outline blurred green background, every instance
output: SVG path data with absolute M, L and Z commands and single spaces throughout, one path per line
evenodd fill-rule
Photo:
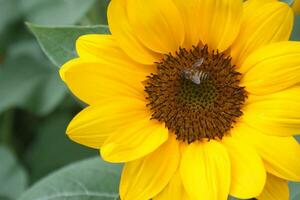
M 78 35 L 88 32 L 103 32 L 103 30 L 91 25 L 107 24 L 106 11 L 109 0 L 0 0 L 0 200 L 15 200 L 28 188 L 42 178 L 54 171 L 76 161 L 97 156 L 98 152 L 81 146 L 70 141 L 65 134 L 65 130 L 72 117 L 84 107 L 70 94 L 58 75 L 59 65 L 71 57 L 75 57 L 77 53 L 68 50 L 74 49 L 74 41 Z M 111 190 L 111 196 L 105 197 L 93 197 L 89 196 L 88 200 L 97 199 L 117 199 L 117 190 L 119 166 L 112 166 L 101 163 L 103 173 L 115 167 L 116 172 L 111 177 L 107 176 L 95 177 L 111 188 L 103 188 L 106 192 Z M 68 173 L 79 174 L 81 168 L 94 170 L 92 163 L 103 162 L 99 159 L 81 163 L 76 169 L 70 168 L 64 171 L 60 171 L 60 175 Z M 294 40 L 300 40 L 300 18 L 297 17 L 292 38 Z M 35 33 L 40 42 L 45 45 L 41 47 L 50 49 L 52 63 L 45 55 L 31 31 Z M 299 185 L 291 183 L 292 193 L 292 199 L 300 200 Z M 67 37 L 51 38 L 51 34 L 55 35 L 56 31 L 66 33 Z M 91 186 L 86 183 L 84 190 L 95 189 L 99 184 Z M 57 185 L 53 177 L 49 177 L 44 184 L 48 185 L 49 181 L 53 184 Z M 55 48 L 60 42 L 70 49 Z M 81 30 L 76 29 L 73 25 L 88 26 Z M 35 200 L 30 194 L 21 199 Z M 53 197 L 43 199 L 71 199 L 64 197 Z M 41 191 L 46 187 L 42 183 L 38 185 Z M 69 53 L 69 57 L 64 57 L 60 52 Z M 30 22 L 31 32 L 24 22 Z M 94 174 L 86 175 L 93 179 Z M 54 193 L 48 187 L 48 193 Z M 73 199 L 87 199 L 78 197 Z M 63 25 L 63 28 L 56 28 Z M 82 180 L 81 184 L 86 182 Z
M 108 1 L 104 0 L 0 0 L 0 199 L 15 199 L 29 186 L 41 178 L 53 171 L 72 162 L 85 158 L 98 155 L 98 152 L 81 146 L 70 141 L 65 134 L 65 130 L 71 118 L 83 108 L 68 91 L 58 75 L 58 67 L 51 63 L 42 51 L 36 39 L 26 26 L 24 21 L 46 26 L 107 24 L 106 11 Z

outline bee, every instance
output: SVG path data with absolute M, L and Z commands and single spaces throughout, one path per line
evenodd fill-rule
M 200 58 L 202 59 L 197 59 L 196 62 L 191 66 L 194 68 L 200 68 L 201 66 L 204 62 L 204 58 Z
M 200 85 L 203 81 L 208 79 L 209 78 L 208 73 L 205 72 L 199 69 L 204 62 L 204 59 L 203 58 L 196 60 L 196 61 L 192 66 L 192 68 L 185 69 L 183 70 L 183 74 L 184 78 L 185 78 L 189 80 L 198 85 Z

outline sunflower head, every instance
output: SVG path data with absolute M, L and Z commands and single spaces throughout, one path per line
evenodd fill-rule
M 190 50 L 180 48 L 178 52 L 173 56 L 172 54 L 168 55 L 162 61 L 157 63 L 157 73 L 151 75 L 147 78 L 145 89 L 149 103 L 147 105 L 153 113 L 152 118 L 164 123 L 170 132 L 174 132 L 178 140 L 190 143 L 199 140 L 221 138 L 231 129 L 233 124 L 242 114 L 241 108 L 245 101 L 247 96 L 244 87 L 239 86 L 241 77 L 240 73 L 236 71 L 236 67 L 232 65 L 230 56 L 216 51 L 209 52 L 207 45 L 194 47 Z
M 77 42 L 78 58 L 68 62 L 61 69 L 61 76 L 74 94 L 89 105 L 73 119 L 67 130 L 69 137 L 75 141 L 93 148 L 99 149 L 103 158 L 110 162 L 125 162 L 120 185 L 120 196 L 122 200 L 204 200 L 226 200 L 229 195 L 243 199 L 248 199 L 256 197 L 260 200 L 288 199 L 288 189 L 286 180 L 300 181 L 300 164 L 295 157 L 300 157 L 300 148 L 293 135 L 300 132 L 300 89 L 299 85 L 300 63 L 300 43 L 288 41 L 292 30 L 294 13 L 287 4 L 274 0 L 181 0 L 112 0 L 108 9 L 108 18 L 111 35 L 88 35 L 80 37 Z

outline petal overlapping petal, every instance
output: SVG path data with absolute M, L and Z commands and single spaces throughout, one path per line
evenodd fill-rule
M 161 123 L 157 121 L 150 120 L 150 113 L 148 118 L 143 118 L 137 119 L 134 123 L 130 124 L 125 128 L 114 133 L 110 135 L 104 143 L 101 149 L 101 154 L 105 161 L 118 163 L 123 162 L 127 162 L 138 159 L 142 157 L 147 155 L 152 152 L 156 149 L 168 139 L 168 129 Z
M 150 199 L 155 196 L 165 188 L 175 173 L 178 167 L 180 157 L 178 143 L 174 136 L 170 136 L 168 141 L 159 148 L 154 152 L 147 156 L 138 160 L 126 163 L 123 170 L 121 178 L 120 189 L 120 195 L 121 199 L 130 200 L 141 200 Z
M 118 96 L 124 97 L 138 98 L 144 101 L 144 87 L 143 82 L 150 73 L 156 69 L 149 66 L 145 66 L 131 63 L 121 65 L 117 63 L 108 63 L 97 60 L 77 58 L 68 62 L 61 68 L 60 72 L 61 76 L 68 86 L 71 91 L 81 100 L 90 105 L 96 105 L 101 99 L 110 98 Z
M 244 114 L 242 117 L 243 121 L 261 131 L 272 135 L 283 136 L 292 136 L 300 133 L 300 115 L 299 117 L 300 109 L 300 86 L 296 86 L 277 93 L 262 96 L 258 96 L 250 95 L 249 97 L 247 106 L 245 106 L 243 110 Z
M 244 13 L 240 32 L 237 38 L 231 48 L 231 56 L 233 57 L 233 61 L 237 66 L 241 66 L 243 62 L 247 57 L 251 53 L 261 47 L 271 43 L 282 41 L 286 41 L 289 39 L 291 32 L 293 28 L 293 21 L 294 15 L 290 7 L 285 3 L 274 1 L 271 3 L 266 3 L 262 5 L 252 6 L 251 3 L 244 5 Z
M 134 60 L 143 64 L 149 64 L 151 65 L 161 59 L 161 55 L 154 52 L 149 49 L 142 44 L 140 40 L 136 36 L 136 34 L 129 23 L 127 8 L 127 2 L 124 0 L 112 0 L 109 5 L 108 10 L 108 21 L 109 27 L 111 32 L 118 44 L 123 50 L 127 54 Z
M 135 125 L 135 122 L 141 120 L 149 119 L 150 115 L 144 106 L 145 102 L 137 99 L 125 98 L 121 98 L 106 100 L 99 101 L 99 104 L 87 107 L 77 115 L 73 119 L 70 123 L 67 129 L 67 135 L 73 140 L 78 143 L 94 148 L 99 149 L 103 144 L 106 139 L 115 132 L 123 131 L 124 128 L 130 125 Z
M 147 47 L 152 50 L 156 52 L 166 54 L 177 51 L 184 41 L 185 35 L 183 22 L 179 11 L 175 5 L 172 0 L 163 0 L 165 1 L 157 0 L 146 1 L 144 0 L 127 0 L 128 19 L 131 27 L 134 32 L 136 37 Z
M 242 17 L 243 9 L 242 0 L 199 0 L 199 6 L 201 9 L 201 16 L 197 25 L 200 29 L 200 37 L 203 44 L 207 44 L 210 49 L 218 50 L 222 52 L 230 47 L 237 36 L 240 30 L 241 21 Z
M 257 95 L 265 95 L 280 91 L 299 83 L 300 69 L 300 42 L 278 42 L 263 47 L 254 52 L 249 56 L 238 70 L 244 75 L 241 84 L 246 87 L 246 90 L 251 93 Z
M 243 141 L 238 139 L 235 137 L 228 137 L 223 137 L 222 141 L 228 152 L 230 158 L 231 164 L 231 182 L 230 195 L 242 199 L 249 199 L 253 197 L 258 196 L 262 191 L 264 187 L 266 179 L 266 173 L 263 162 L 261 158 L 252 146 L 249 145 Z
M 255 148 L 264 161 L 265 167 L 268 172 L 280 178 L 292 181 L 300 181 L 300 163 L 298 158 L 300 157 L 300 146 L 294 137 L 286 137 L 270 136 L 259 132 L 259 130 L 252 128 L 244 123 L 240 123 L 232 130 L 232 134 L 238 137 Z
M 173 0 L 173 1 L 177 7 L 181 14 L 183 20 L 185 33 L 185 39 L 183 47 L 190 49 L 193 45 L 196 46 L 199 44 L 200 40 L 200 34 L 201 28 L 198 24 L 201 17 L 202 12 L 199 2 L 199 0 L 188 0 L 190 1 L 182 0 Z
M 287 181 L 279 178 L 273 175 L 269 174 L 268 173 L 267 181 L 265 187 L 263 191 L 257 198 L 259 200 L 289 200 L 289 190 Z
M 181 162 L 180 171 L 184 187 L 190 197 L 195 200 L 201 200 L 205 199 L 216 200 L 226 200 L 228 196 L 230 188 L 231 172 L 230 160 L 227 152 L 225 147 L 218 142 L 212 140 L 208 142 L 193 143 L 185 147 L 186 148 L 183 153 Z
M 164 189 L 164 190 L 155 197 L 154 196 L 153 200 L 169 200 L 167 199 L 174 200 L 193 200 L 191 199 L 190 199 L 184 189 L 181 177 L 179 170 L 178 170 L 171 179 L 167 186 Z

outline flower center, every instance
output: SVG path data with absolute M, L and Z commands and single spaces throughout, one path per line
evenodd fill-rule
M 210 53 L 207 46 L 198 46 L 189 51 L 180 48 L 175 56 L 169 54 L 161 62 L 157 63 L 157 73 L 149 76 L 146 83 L 145 90 L 147 94 L 148 106 L 152 112 L 152 118 L 164 123 L 169 130 L 177 135 L 177 139 L 186 142 L 191 143 L 198 140 L 221 138 L 228 133 L 236 119 L 242 115 L 241 109 L 247 97 L 247 94 L 244 88 L 239 86 L 241 74 L 235 71 L 235 66 L 231 64 L 231 58 L 222 53 L 214 52 Z

